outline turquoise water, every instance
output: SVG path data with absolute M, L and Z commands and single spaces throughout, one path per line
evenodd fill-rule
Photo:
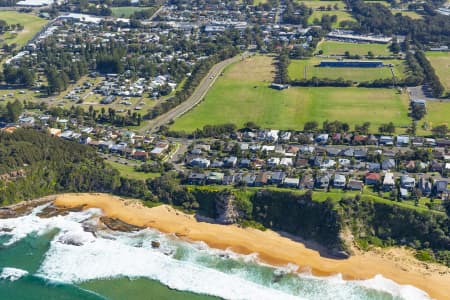
M 346 299 L 382 300 L 395 299 L 428 299 L 423 292 L 412 287 L 400 286 L 380 276 L 370 280 L 349 282 L 342 280 L 339 276 L 320 278 L 295 272 L 297 266 L 291 265 L 280 269 L 259 263 L 256 255 L 238 255 L 229 251 L 224 251 L 208 248 L 204 243 L 190 243 L 172 236 L 148 229 L 133 233 L 114 232 L 102 229 L 94 234 L 83 231 L 83 224 L 97 224 L 100 211 L 92 210 L 46 219 L 42 219 L 34 215 L 38 209 L 33 213 L 24 217 L 14 219 L 0 220 L 0 228 L 7 230 L 0 232 L 0 299 L 121 299 L 138 300 L 143 299 L 172 300 L 187 299 L 191 300 L 228 299 Z M 157 240 L 162 245 L 157 249 L 151 248 L 151 242 Z

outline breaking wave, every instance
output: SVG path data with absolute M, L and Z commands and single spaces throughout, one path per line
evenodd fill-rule
M 137 278 L 141 277 L 156 280 L 173 289 L 221 297 L 227 299 L 345 299 L 430 299 L 426 293 L 412 286 L 398 284 L 380 275 L 368 280 L 354 281 L 344 281 L 340 275 L 328 277 L 317 277 L 307 273 L 298 273 L 298 267 L 291 264 L 283 268 L 277 268 L 259 263 L 257 254 L 241 255 L 228 250 L 219 250 L 210 248 L 203 242 L 190 243 L 179 239 L 172 235 L 167 235 L 151 229 L 147 229 L 131 233 L 117 232 L 101 229 L 93 233 L 84 231 L 83 226 L 89 223 L 91 227 L 96 225 L 101 211 L 97 209 L 90 209 L 82 212 L 72 212 L 65 216 L 57 216 L 49 218 L 39 218 L 34 211 L 29 215 L 12 219 L 0 220 L 0 228 L 8 228 L 9 239 L 2 244 L 6 247 L 34 232 L 41 234 L 56 229 L 60 230 L 53 240 L 36 275 L 52 281 L 75 284 L 91 280 L 122 277 Z M 4 279 L 15 280 L 27 274 L 18 269 L 4 268 L 0 277 Z M 158 240 L 157 246 L 151 244 Z

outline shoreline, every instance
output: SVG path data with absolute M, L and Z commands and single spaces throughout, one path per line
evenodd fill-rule
M 88 208 L 100 208 L 105 216 L 118 219 L 134 226 L 154 228 L 164 233 L 173 234 L 181 238 L 192 241 L 204 241 L 210 248 L 229 249 L 240 254 L 245 254 L 257 253 L 260 260 L 264 263 L 276 266 L 285 266 L 289 263 L 299 266 L 299 271 L 308 271 L 317 276 L 330 276 L 340 273 L 345 280 L 370 279 L 379 274 L 402 285 L 408 284 L 427 292 L 433 299 L 449 299 L 450 269 L 444 266 L 430 263 L 421 262 L 414 258 L 411 251 L 403 248 L 378 249 L 365 252 L 359 252 L 347 259 L 333 259 L 320 256 L 318 251 L 308 248 L 302 243 L 270 230 L 262 231 L 251 228 L 242 228 L 235 225 L 222 225 L 196 221 L 194 216 L 186 214 L 166 205 L 162 205 L 152 208 L 144 207 L 139 200 L 130 200 L 107 194 L 91 193 L 93 194 L 65 194 L 57 195 L 54 204 L 59 207 L 68 208 L 84 206 Z

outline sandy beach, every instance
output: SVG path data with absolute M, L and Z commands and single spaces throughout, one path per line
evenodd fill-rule
M 349 259 L 339 260 L 321 257 L 318 251 L 307 248 L 303 244 L 282 236 L 270 230 L 264 231 L 248 228 L 243 228 L 233 225 L 222 225 L 199 222 L 191 215 L 186 214 L 166 205 L 150 208 L 145 207 L 137 200 L 126 200 L 107 194 L 64 194 L 56 196 L 55 205 L 62 207 L 75 207 L 84 205 L 88 208 L 94 207 L 102 209 L 105 215 L 136 226 L 148 226 L 165 233 L 173 233 L 180 237 L 195 241 L 203 241 L 211 247 L 223 249 L 229 249 L 242 254 L 258 253 L 260 260 L 273 265 L 282 266 L 291 263 L 300 266 L 300 270 L 311 270 L 313 274 L 324 276 L 340 273 L 347 279 L 368 279 L 380 274 L 400 284 L 407 284 L 415 286 L 427 292 L 434 299 L 450 299 L 450 269 L 440 265 L 421 262 L 415 259 L 409 250 L 398 248 L 382 249 L 365 252 L 358 252 Z

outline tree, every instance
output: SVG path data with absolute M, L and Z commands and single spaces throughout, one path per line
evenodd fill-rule
M 392 134 L 395 132 L 395 125 L 391 122 L 390 122 L 386 124 L 381 124 L 379 128 L 379 132 L 381 133 L 385 133 Z
M 23 109 L 23 106 L 21 102 L 17 100 L 13 101 L 15 102 L 8 102 L 6 106 L 7 110 L 7 112 L 6 119 L 10 122 L 17 122 L 17 121 L 22 113 Z
M 304 131 L 311 132 L 313 132 L 317 130 L 319 125 L 317 121 L 309 121 L 304 124 Z
M 448 126 L 446 124 L 442 124 L 444 125 L 441 125 L 433 127 L 432 131 L 434 135 L 440 137 L 444 137 L 448 134 L 449 130 Z
M 426 110 L 424 106 L 416 105 L 414 105 L 411 112 L 411 116 L 416 120 L 420 120 L 425 116 L 426 112 Z

